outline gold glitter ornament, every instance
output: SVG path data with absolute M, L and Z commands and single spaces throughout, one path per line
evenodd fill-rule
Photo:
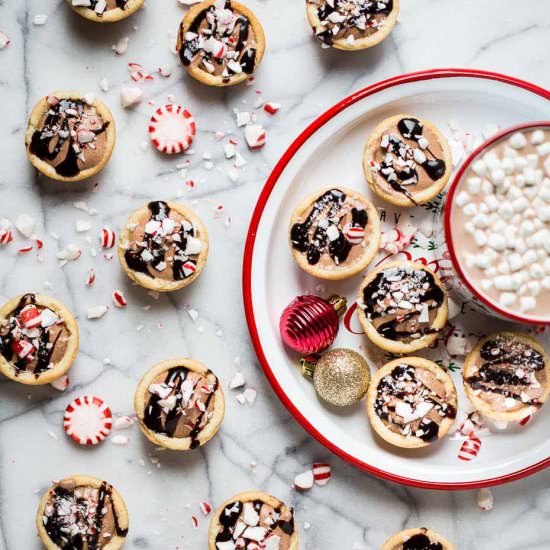
M 316 392 L 325 401 L 335 406 L 341 407 L 353 405 L 361 400 L 367 392 L 371 377 L 370 371 L 367 361 L 358 353 L 352 350 L 340 348 L 332 350 L 324 354 L 317 360 L 317 356 L 311 356 L 301 359 L 302 371 L 304 375 L 312 378 Z

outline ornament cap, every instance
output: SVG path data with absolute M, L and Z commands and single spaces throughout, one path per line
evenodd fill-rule
M 320 358 L 320 355 L 314 354 L 309 355 L 301 358 L 300 361 L 301 372 L 304 377 L 312 379 L 313 377 L 316 366 Z
M 333 306 L 336 312 L 339 317 L 343 315 L 347 309 L 347 299 L 335 294 L 330 296 L 327 300 L 328 303 Z

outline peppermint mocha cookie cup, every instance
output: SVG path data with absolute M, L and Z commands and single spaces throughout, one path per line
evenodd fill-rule
M 100 172 L 110 159 L 116 140 L 116 132 L 113 116 L 105 104 L 99 100 L 77 91 L 58 91 L 40 99 L 31 112 L 25 136 L 25 141 L 28 157 L 33 166 L 43 174 L 55 180 L 66 182 L 75 182 L 89 178 Z
M 412 528 L 400 532 L 393 536 L 384 543 L 381 550 L 414 550 L 418 549 L 435 550 L 455 550 L 455 546 L 438 533 L 426 528 Z
M 188 358 L 183 358 L 164 361 L 154 366 L 143 376 L 136 391 L 134 404 L 140 427 L 145 436 L 153 443 L 168 449 L 184 451 L 195 449 L 205 444 L 216 435 L 224 418 L 225 408 L 224 394 L 218 379 L 208 368 L 199 362 Z
M 120 236 L 118 250 L 119 260 L 129 278 L 144 288 L 164 292 L 174 291 L 186 287 L 196 280 L 202 271 L 207 259 L 209 247 L 208 233 L 201 219 L 187 207 L 175 202 L 153 201 L 131 214 Z
M 381 225 L 378 211 L 371 202 L 355 191 L 344 187 L 334 187 L 315 192 L 306 198 L 297 206 L 292 215 L 288 235 L 289 243 L 294 259 L 303 270 L 316 277 L 329 280 L 338 280 L 350 277 L 364 270 L 371 262 L 378 252 L 381 238 Z
M 388 37 L 397 23 L 400 7 L 400 0 L 385 0 L 374 2 L 366 0 L 334 0 L 330 3 L 326 0 L 306 0 L 307 15 L 316 37 L 321 41 L 324 46 L 331 46 L 337 49 L 350 51 L 370 48 L 378 44 Z
M 408 114 L 398 114 L 384 120 L 376 126 L 369 136 L 364 149 L 363 160 L 364 173 L 369 186 L 382 199 L 394 205 L 408 207 L 426 203 L 436 197 L 444 188 L 452 174 L 452 155 L 446 139 L 436 127 L 428 121 Z
M 360 287 L 358 295 L 358 317 L 367 337 L 377 346 L 383 350 L 398 354 L 411 353 L 430 346 L 437 339 L 439 331 L 446 325 L 448 314 L 447 295 L 438 276 L 428 268 L 420 263 L 405 261 L 396 261 L 383 264 L 366 275 Z
M 536 412 L 544 405 L 550 392 L 550 358 L 540 343 L 529 335 L 515 332 L 501 332 L 486 336 L 479 341 L 467 357 L 463 369 L 464 386 L 466 394 L 476 409 L 484 415 L 496 421 L 519 421 Z
M 368 389 L 366 402 L 368 417 L 371 425 L 378 435 L 390 444 L 403 448 L 420 448 L 429 445 L 445 436 L 454 424 L 457 410 L 457 394 L 452 378 L 447 372 L 436 364 L 426 359 L 418 357 L 407 357 L 391 361 L 376 372 Z
M 79 346 L 79 330 L 76 320 L 66 306 L 54 299 L 40 294 L 29 293 L 15 297 L 0 308 L 0 372 L 12 380 L 27 385 L 42 385 L 50 383 L 64 375 L 71 367 L 77 355 Z
M 100 548 L 104 550 L 119 550 L 124 545 L 128 533 L 129 523 L 128 511 L 124 500 L 115 488 L 106 482 L 90 476 L 74 475 L 55 483 L 43 496 L 40 502 L 36 518 L 36 523 L 39 536 L 47 550 L 65 550 L 71 548 Z
M 208 544 L 209 550 L 219 550 L 226 547 L 222 543 L 234 542 L 240 538 L 247 544 L 238 548 L 248 549 L 257 548 L 263 543 L 262 548 L 277 548 L 281 550 L 299 550 L 299 535 L 295 525 L 293 509 L 288 507 L 280 500 L 264 492 L 253 491 L 239 494 L 229 499 L 220 506 L 212 518 L 209 531 Z M 275 546 L 267 546 L 269 540 L 273 540 Z M 227 548 L 232 548 L 228 544 Z M 275 542 L 279 543 L 278 547 Z
M 123 20 L 130 16 L 142 7 L 145 0 L 66 0 L 74 12 L 91 21 L 99 23 L 114 23 Z
M 254 73 L 262 61 L 265 50 L 265 35 L 262 25 L 252 11 L 242 4 L 233 0 L 209 0 L 192 6 L 181 23 L 178 35 L 177 48 L 180 58 L 188 73 L 198 81 L 211 86 L 224 87 L 235 85 L 246 81 L 250 75 Z

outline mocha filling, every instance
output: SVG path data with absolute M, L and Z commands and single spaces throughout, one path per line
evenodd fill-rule
M 257 49 L 255 33 L 249 20 L 244 14 L 238 14 L 234 11 L 230 0 L 222 1 L 217 0 L 216 4 L 224 6 L 211 5 L 199 13 L 185 33 L 183 23 L 180 27 L 178 44 L 181 44 L 179 55 L 183 65 L 188 66 L 194 63 L 200 65 L 201 69 L 211 74 L 222 77 L 225 83 L 230 81 L 231 76 L 242 73 L 253 74 L 256 64 Z
M 94 550 L 103 548 L 111 541 L 113 536 L 126 537 L 128 532 L 127 528 L 121 528 L 112 496 L 112 486 L 103 481 L 99 489 L 91 487 L 78 487 L 66 480 L 51 490 L 51 495 L 46 506 L 42 520 L 46 531 L 51 540 L 62 550 Z
M 347 39 L 352 41 L 366 37 L 376 33 L 385 23 L 386 19 L 393 9 L 393 0 L 334 0 L 330 3 L 326 0 L 308 0 L 308 3 L 317 5 L 317 16 L 325 30 L 320 31 L 314 28 L 317 38 L 330 47 L 338 39 Z
M 328 255 L 334 264 L 339 265 L 346 261 L 354 246 L 364 243 L 364 235 L 369 220 L 367 210 L 351 206 L 345 193 L 337 189 L 333 189 L 324 193 L 313 203 L 306 219 L 301 223 L 295 223 L 291 229 L 290 238 L 293 248 L 306 255 L 307 260 L 310 265 L 317 265 L 322 257 Z M 355 239 L 355 234 L 363 237 Z
M 478 367 L 476 371 L 472 376 L 465 378 L 465 382 L 474 390 L 478 391 L 478 396 L 489 403 L 494 410 L 505 410 L 518 409 L 526 405 L 537 407 L 542 406 L 541 400 L 547 382 L 546 378 L 545 359 L 540 353 L 525 343 L 508 336 L 501 336 L 487 342 L 480 349 Z M 514 401 L 507 402 L 508 398 Z
M 363 302 L 360 306 L 369 320 L 380 335 L 386 339 L 407 343 L 438 331 L 431 327 L 444 300 L 444 294 L 442 290 L 436 283 L 432 274 L 425 270 L 406 267 L 395 267 L 380 272 L 363 290 Z
M 185 280 L 196 272 L 198 259 L 203 246 L 197 228 L 175 211 L 173 211 L 165 201 L 155 201 L 149 203 L 150 218 L 143 223 L 129 228 L 131 236 L 125 255 L 126 262 L 130 270 L 144 274 L 152 278 L 159 278 L 175 281 Z
M 386 133 L 382 135 L 380 146 L 381 150 L 385 151 L 383 162 L 371 161 L 371 165 L 376 172 L 380 174 L 393 190 L 406 196 L 413 204 L 417 204 L 414 198 L 413 194 L 421 179 L 418 169 L 420 167 L 430 180 L 435 182 L 444 176 L 446 172 L 446 162 L 442 159 L 438 158 L 430 147 L 430 143 L 423 135 L 424 126 L 418 119 L 412 118 L 400 119 L 397 125 L 398 130 L 401 136 Z
M 215 393 L 218 388 L 219 383 L 214 374 L 208 371 L 206 375 L 201 375 L 182 366 L 173 368 L 159 375 L 148 388 L 150 396 L 145 405 L 144 424 L 152 431 L 173 438 L 191 438 L 190 448 L 194 449 L 200 446 L 199 435 L 212 417 L 215 404 Z
M 391 431 L 400 435 L 417 437 L 428 443 L 438 439 L 441 422 L 446 418 L 454 419 L 456 415 L 456 408 L 447 402 L 448 397 L 443 383 L 429 370 L 402 364 L 394 368 L 391 373 L 383 377 L 378 384 L 375 405 L 375 412 Z
M 443 550 L 442 544 L 438 542 L 433 542 L 424 534 L 416 534 L 406 541 L 402 546 L 402 550 Z
M 31 372 L 37 378 L 44 372 L 52 368 L 64 357 L 70 335 L 65 323 L 50 309 L 36 304 L 36 296 L 32 294 L 25 294 L 21 299 L 14 310 L 0 325 L 0 351 L 5 359 L 16 369 L 16 375 L 22 372 Z M 43 319 L 36 327 L 26 328 L 38 319 Z
M 218 549 L 235 548 L 228 545 L 240 539 L 245 546 L 238 546 L 244 550 L 258 548 L 258 543 L 263 543 L 273 538 L 275 542 L 273 548 L 280 550 L 289 550 L 292 536 L 295 530 L 293 513 L 292 509 L 283 511 L 281 506 L 274 508 L 260 500 L 248 502 L 237 501 L 226 506 L 220 516 L 219 521 L 221 528 L 216 537 L 216 544 Z M 225 547 L 224 543 L 229 543 Z
M 38 129 L 34 131 L 29 149 L 32 154 L 51 165 L 60 176 L 67 177 L 77 176 L 82 170 L 92 168 L 102 161 L 105 153 L 106 143 L 106 136 L 105 131 L 111 122 L 103 121 L 102 117 L 98 114 L 96 108 L 87 104 L 83 100 L 63 99 L 48 97 L 49 108 L 40 121 Z

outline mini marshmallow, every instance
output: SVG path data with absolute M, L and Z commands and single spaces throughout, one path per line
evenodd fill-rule
M 466 216 L 470 217 L 474 216 L 477 212 L 477 208 L 476 204 L 472 203 L 468 203 L 464 208 L 463 211 Z
M 540 294 L 541 288 L 541 284 L 537 281 L 529 281 L 526 286 L 531 296 L 536 296 Z
M 484 176 L 487 172 L 487 167 L 484 161 L 480 159 L 476 161 L 475 161 L 472 166 L 472 170 L 479 176 Z
M 536 308 L 536 298 L 533 296 L 522 296 L 519 300 L 519 307 L 520 311 L 525 312 L 533 310 Z
M 498 186 L 504 183 L 506 176 L 505 171 L 500 168 L 496 168 L 492 170 L 490 174 L 490 178 L 493 183 Z
M 545 156 L 549 154 L 550 154 L 550 142 L 547 142 L 537 147 L 537 151 L 540 156 Z
M 456 196 L 455 200 L 455 204 L 460 207 L 462 207 L 466 205 L 470 201 L 470 197 L 468 193 L 464 191 L 462 191 Z
M 487 243 L 487 236 L 484 231 L 479 230 L 474 233 L 474 237 L 476 244 L 480 247 L 484 247 Z
M 506 247 L 506 241 L 503 235 L 496 233 L 490 233 L 488 237 L 488 245 L 493 249 L 497 251 L 503 251 Z
M 518 253 L 514 253 L 508 256 L 508 261 L 510 268 L 512 271 L 516 271 L 520 269 L 524 266 L 524 262 L 522 256 Z
M 490 194 L 492 195 L 487 195 L 484 200 L 484 202 L 487 206 L 489 210 L 489 211 L 493 212 L 499 209 L 500 203 L 499 199 L 494 195 Z
M 480 193 L 481 189 L 482 179 L 478 177 L 471 177 L 468 179 L 467 186 L 468 190 L 471 194 L 475 195 Z
M 516 295 L 512 293 L 505 292 L 500 295 L 500 297 L 499 301 L 502 306 L 507 307 L 513 305 L 516 301 Z
M 525 265 L 529 265 L 536 261 L 537 257 L 536 252 L 533 250 L 528 250 L 524 253 L 523 258 L 523 260 Z
M 510 146 L 517 150 L 519 149 L 523 149 L 527 144 L 527 140 L 523 132 L 515 132 L 510 138 L 508 142 L 509 142 Z
M 500 275 L 495 277 L 493 283 L 494 281 L 494 287 L 498 290 L 513 290 L 514 284 L 511 277 L 508 275 Z
M 531 144 L 535 145 L 539 145 L 543 143 L 545 138 L 544 131 L 539 129 L 534 131 L 531 136 Z
M 511 219 L 514 213 L 513 205 L 509 202 L 506 201 L 501 203 L 498 209 L 499 214 L 500 214 L 503 219 L 507 220 Z
M 544 269 L 540 264 L 536 263 L 535 263 L 531 265 L 530 270 L 529 270 L 532 277 L 536 279 L 543 279 L 545 275 L 545 273 Z
M 472 220 L 472 223 L 478 228 L 487 228 L 490 224 L 490 222 L 489 217 L 485 214 L 479 213 L 481 214 L 477 214 Z

